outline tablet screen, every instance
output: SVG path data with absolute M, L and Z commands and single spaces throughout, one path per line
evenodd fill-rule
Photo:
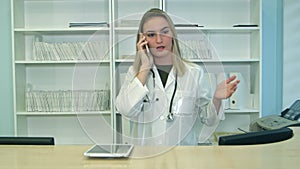
M 83 154 L 86 156 L 93 157 L 128 157 L 132 149 L 133 149 L 133 145 L 129 144 L 112 144 L 110 145 L 95 145 Z

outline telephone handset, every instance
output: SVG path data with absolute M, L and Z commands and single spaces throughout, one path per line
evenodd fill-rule
M 147 54 L 147 56 L 150 52 L 148 45 L 147 43 L 145 46 Z
M 254 121 L 250 124 L 250 131 L 270 130 L 275 129 L 279 129 L 284 127 L 296 125 L 300 125 L 300 104 L 300 100 L 296 100 L 291 106 L 283 111 L 280 116 L 276 115 L 272 115 L 260 118 Z
M 146 53 L 149 57 L 150 51 L 148 45 L 149 44 L 145 44 Z M 146 39 L 145 35 L 143 35 L 143 39 Z
M 292 120 L 298 120 L 300 116 L 300 100 L 298 100 L 294 102 L 290 108 L 288 108 L 281 113 L 281 116 L 287 119 Z

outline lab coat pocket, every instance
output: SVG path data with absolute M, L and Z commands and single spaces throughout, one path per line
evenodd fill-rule
M 188 96 L 184 96 L 180 98 L 176 100 L 176 101 L 173 108 L 173 114 L 176 116 L 192 116 L 196 111 L 196 99 L 197 98 Z
M 171 139 L 168 144 L 172 144 L 172 145 L 185 143 L 186 144 L 194 144 L 196 137 L 189 137 L 194 135 L 193 132 L 193 127 L 196 121 L 197 115 L 195 109 L 195 104 L 196 100 L 195 97 L 182 97 L 178 99 L 177 99 L 175 104 L 174 105 L 173 109 L 174 121 L 169 123 L 168 124 L 168 131 L 167 133 Z

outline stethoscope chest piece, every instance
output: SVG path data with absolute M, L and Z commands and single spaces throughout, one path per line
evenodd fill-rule
M 169 113 L 167 116 L 167 122 L 171 122 L 174 121 L 174 117 L 173 113 Z

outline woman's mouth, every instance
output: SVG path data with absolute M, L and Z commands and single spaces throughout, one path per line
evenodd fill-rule
M 157 49 L 155 50 L 162 51 L 166 48 L 163 46 L 159 46 L 155 48 Z

